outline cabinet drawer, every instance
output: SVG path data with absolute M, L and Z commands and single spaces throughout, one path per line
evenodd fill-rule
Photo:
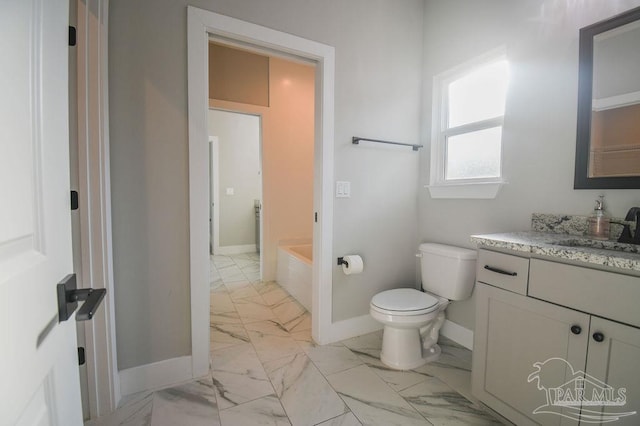
M 478 256 L 476 278 L 478 281 L 524 295 L 527 295 L 527 285 L 529 270 L 529 259 L 481 249 Z
M 626 275 L 537 259 L 531 259 L 529 290 L 530 296 L 606 318 L 640 327 L 640 310 L 637 305 L 640 300 L 640 277 Z

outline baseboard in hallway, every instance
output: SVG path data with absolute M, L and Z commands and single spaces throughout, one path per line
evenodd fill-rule
M 125 396 L 139 392 L 162 387 L 192 379 L 192 363 L 191 356 L 182 356 L 123 370 L 119 371 L 121 390 L 122 395 Z
M 257 252 L 255 244 L 251 244 L 247 245 L 225 246 L 220 246 L 215 254 L 223 255 L 227 256 L 232 255 L 248 253 L 255 253 Z

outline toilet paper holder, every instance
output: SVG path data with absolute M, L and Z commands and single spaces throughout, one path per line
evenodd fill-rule
M 344 264 L 347 267 L 349 267 L 349 265 L 347 261 L 342 257 L 338 257 L 337 260 L 337 265 L 340 266 Z

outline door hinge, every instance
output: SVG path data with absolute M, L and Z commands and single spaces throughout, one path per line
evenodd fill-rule
M 79 208 L 78 197 L 78 192 L 73 190 L 71 192 L 71 210 L 76 210 Z
M 75 27 L 73 26 L 69 26 L 69 31 L 68 40 L 69 46 L 76 46 L 77 40 L 77 32 Z
M 83 347 L 78 347 L 78 361 L 80 366 L 84 365 L 86 362 L 85 352 L 85 348 Z
M 315 223 L 319 222 L 318 221 L 318 214 L 319 213 L 315 212 L 314 217 Z

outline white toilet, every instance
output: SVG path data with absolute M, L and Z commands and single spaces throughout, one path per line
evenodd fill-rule
M 445 319 L 444 312 L 450 300 L 463 300 L 470 297 L 475 279 L 476 251 L 458 247 L 432 243 L 420 244 L 417 256 L 421 258 L 421 271 L 423 292 L 412 288 L 401 288 L 384 291 L 375 295 L 370 302 L 370 315 L 384 325 L 381 361 L 391 368 L 402 370 L 414 369 L 428 362 L 434 361 L 440 356 L 440 348 L 437 344 L 440 329 Z

